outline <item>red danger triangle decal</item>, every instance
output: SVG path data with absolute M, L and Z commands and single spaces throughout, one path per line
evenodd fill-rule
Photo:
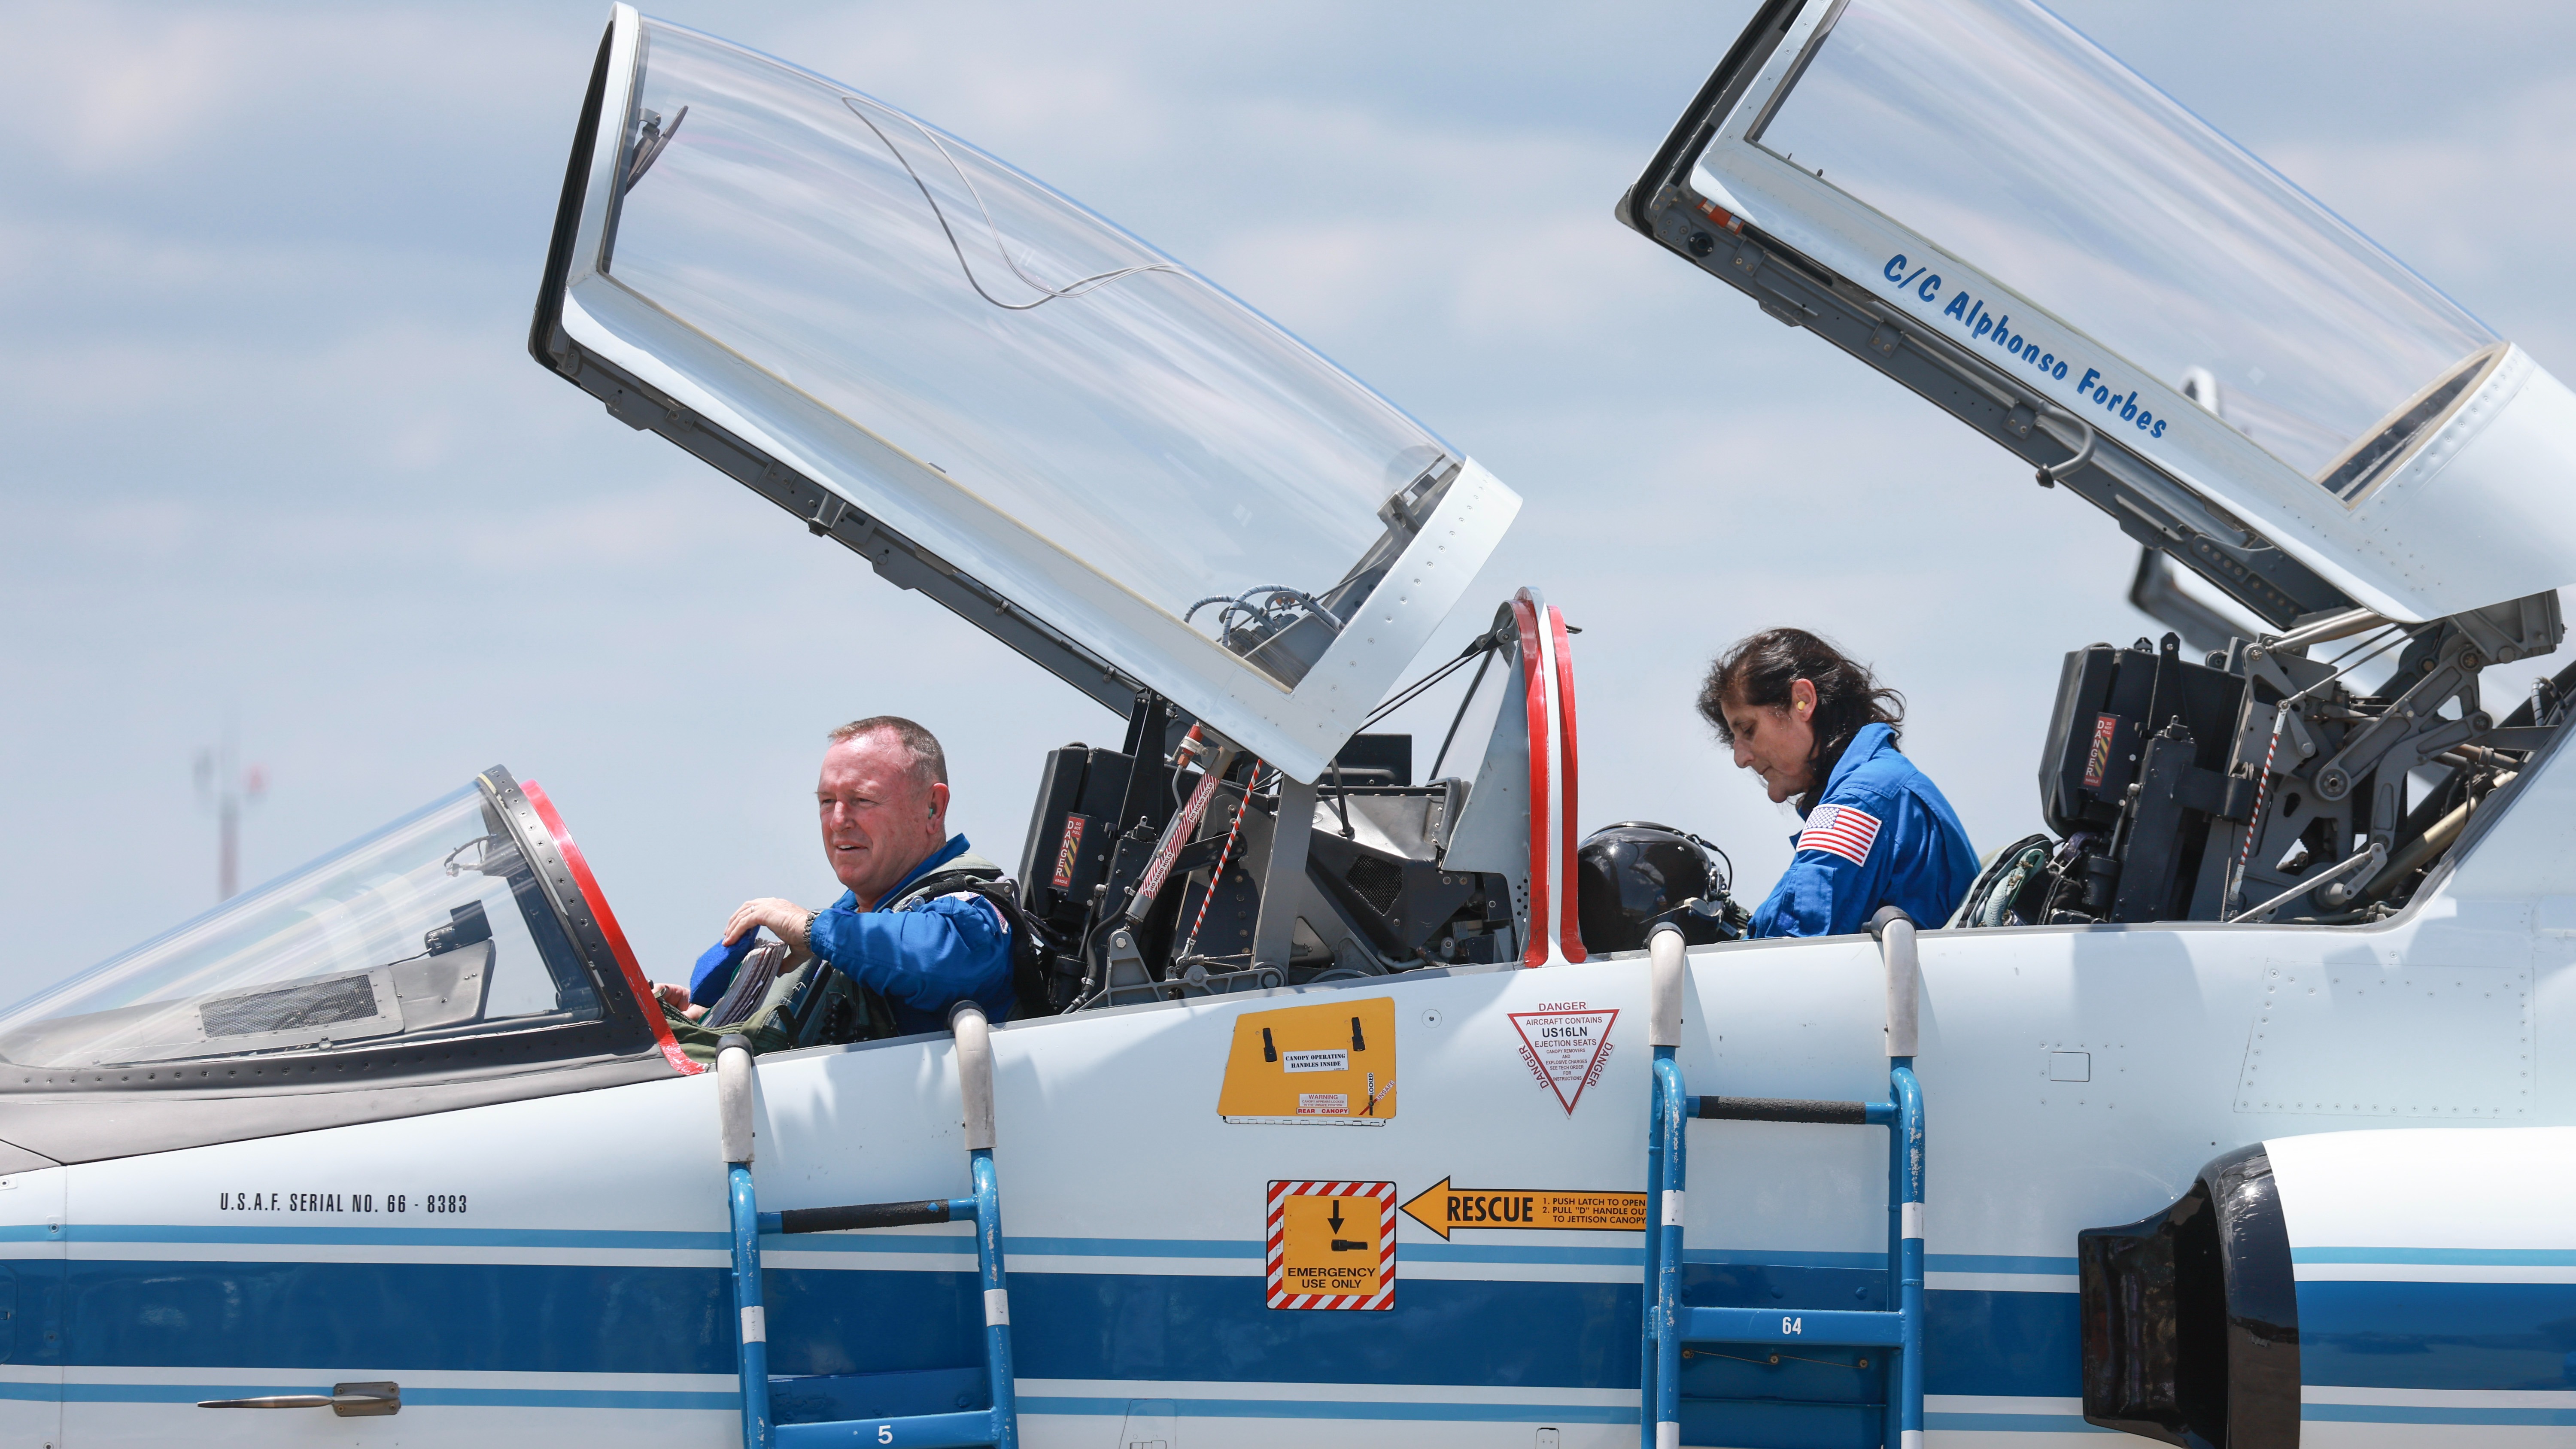
M 1599 1079 L 1609 1057 L 1609 1034 L 1618 1009 L 1593 1009 L 1574 1001 L 1539 1011 L 1508 1014 L 1522 1041 L 1520 1056 L 1540 1084 L 1551 1088 L 1566 1111 L 1571 1115 L 1585 1087 Z

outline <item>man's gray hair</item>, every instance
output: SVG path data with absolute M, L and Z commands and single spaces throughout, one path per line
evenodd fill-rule
M 916 768 L 924 772 L 930 780 L 942 785 L 950 783 L 944 753 L 935 735 L 919 724 L 902 716 L 880 715 L 853 721 L 835 728 L 828 736 L 830 744 L 835 745 L 880 732 L 890 733 L 912 753 Z

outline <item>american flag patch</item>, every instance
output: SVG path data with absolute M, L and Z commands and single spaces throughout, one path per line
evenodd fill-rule
M 1797 850 L 1818 850 L 1840 856 L 1857 864 L 1865 864 L 1881 822 L 1868 813 L 1846 806 L 1828 804 L 1819 806 L 1800 835 Z

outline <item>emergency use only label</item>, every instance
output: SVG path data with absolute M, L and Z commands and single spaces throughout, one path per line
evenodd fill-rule
M 1310 1180 L 1271 1180 L 1266 1193 L 1265 1287 L 1267 1307 L 1282 1310 L 1392 1310 L 1395 1287 L 1396 1191 L 1393 1182 Z

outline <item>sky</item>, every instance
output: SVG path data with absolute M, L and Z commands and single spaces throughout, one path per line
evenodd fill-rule
M 949 747 L 959 829 L 1015 867 L 1044 750 L 1078 739 L 1115 745 L 1121 721 L 658 439 L 631 431 L 527 358 L 523 343 L 570 136 L 607 7 L 595 3 L 222 5 L 0 3 L 0 509 L 0 1001 L 10 1000 L 201 912 L 216 900 L 216 828 L 191 768 L 229 729 L 269 784 L 242 824 L 245 881 L 283 872 L 501 764 L 549 789 L 653 975 L 676 974 L 746 897 L 830 898 L 809 795 L 825 730 L 871 712 L 919 718 Z M 1909 698 L 1908 751 L 1952 798 L 1981 850 L 2037 829 L 2035 767 L 2062 654 L 2159 630 L 2121 599 L 2135 551 L 2108 521 L 1949 419 L 1612 222 L 1611 207 L 1735 35 L 1751 5 L 969 4 L 672 4 L 654 11 L 833 75 L 997 152 L 1198 268 L 1394 399 L 1524 495 L 1521 521 L 1428 653 L 1451 653 L 1516 585 L 1536 585 L 1575 623 L 1584 825 L 1659 819 L 1719 840 L 1755 897 L 1786 863 L 1792 818 L 1727 762 L 1689 706 L 1710 656 L 1753 628 L 1798 622 L 1839 640 Z M 2576 314 L 2562 253 L 2576 199 L 2576 11 L 2538 4 L 2088 2 L 2060 12 L 2566 376 L 2576 376 Z

